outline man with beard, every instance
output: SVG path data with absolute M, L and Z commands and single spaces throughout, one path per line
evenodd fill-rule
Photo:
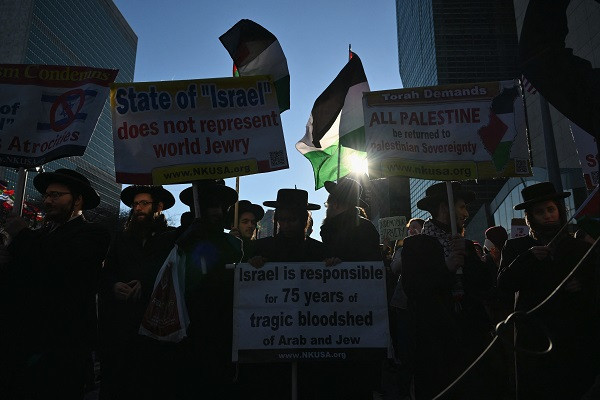
M 9 384 L 8 388 L 0 386 L 0 390 L 5 398 L 46 398 L 83 399 L 86 373 L 86 363 L 91 353 L 92 342 L 96 335 L 95 297 L 97 290 L 98 274 L 110 241 L 110 234 L 98 225 L 87 221 L 81 211 L 92 209 L 99 205 L 100 197 L 86 177 L 75 171 L 67 169 L 59 169 L 54 172 L 45 172 L 37 175 L 33 181 L 34 187 L 42 196 L 46 213 L 43 228 L 34 231 L 26 227 L 27 223 L 21 217 L 12 217 L 4 227 L 10 238 L 8 251 L 12 258 L 2 278 L 11 283 L 8 293 L 3 293 L 2 307 L 7 307 L 8 316 L 2 329 L 3 333 L 2 343 L 3 365 L 9 366 L 9 372 L 2 371 L 2 379 Z
M 432 217 L 424 222 L 422 234 L 405 237 L 402 253 L 402 283 L 407 299 L 410 328 L 414 339 L 414 379 L 416 399 L 430 399 L 447 387 L 485 348 L 491 340 L 491 324 L 479 296 L 492 287 L 494 276 L 485 266 L 475 251 L 473 243 L 462 236 L 465 222 L 469 215 L 466 205 L 476 197 L 474 192 L 462 189 L 460 183 L 452 182 L 455 204 L 448 205 L 446 183 L 438 183 L 427 188 L 425 197 L 417 202 L 417 207 L 430 213 Z M 500 395 L 489 378 L 494 376 L 485 359 L 445 398 L 458 399 L 493 399 Z M 454 207 L 457 228 L 459 233 L 453 236 L 451 232 L 450 207 Z
M 233 189 L 226 186 L 224 180 L 198 180 L 199 207 L 194 221 L 178 241 L 179 248 L 186 254 L 185 297 L 190 319 L 190 325 L 188 331 L 190 348 L 185 361 L 185 369 L 182 373 L 182 384 L 190 396 L 204 395 L 208 398 L 238 398 L 237 386 L 234 382 L 236 369 L 232 363 L 233 280 L 234 270 L 228 269 L 226 265 L 240 262 L 242 255 L 242 243 L 238 238 L 224 232 L 226 211 L 238 200 L 238 193 Z M 180 200 L 194 210 L 193 187 L 180 192 Z
M 115 399 L 126 398 L 139 393 L 140 382 L 147 379 L 143 352 L 147 352 L 153 347 L 138 335 L 140 324 L 151 297 L 157 275 L 174 244 L 175 238 L 174 228 L 169 227 L 163 212 L 173 206 L 175 202 L 173 195 L 161 186 L 134 185 L 125 188 L 121 193 L 121 201 L 132 210 L 122 232 L 117 234 L 109 250 L 101 275 L 100 304 L 100 324 L 103 349 L 102 356 L 102 383 L 100 393 L 100 399 Z
M 595 346 L 594 332 L 595 318 L 593 311 L 594 293 L 594 270 L 593 257 L 589 257 L 556 294 L 527 320 L 516 325 L 516 348 L 540 352 L 548 347 L 548 337 L 552 342 L 552 350 L 546 354 L 533 354 L 516 351 L 517 395 L 519 399 L 537 399 L 544 398 L 579 399 L 592 384 L 600 362 Z M 529 236 L 508 240 L 503 249 L 498 281 L 501 290 L 516 294 L 515 311 L 527 312 L 540 303 L 553 291 L 579 261 L 590 246 L 586 243 L 575 239 L 561 229 L 566 223 L 566 212 L 563 198 L 570 196 L 570 192 L 557 192 L 550 181 L 525 187 L 521 192 L 524 202 L 515 206 L 514 210 L 525 210 L 525 218 L 530 230 Z
M 264 216 L 264 210 L 260 205 L 254 204 L 247 200 L 240 200 L 238 203 L 238 223 L 236 228 L 233 222 L 235 218 L 235 205 L 230 207 L 227 217 L 227 221 L 230 228 L 230 234 L 231 234 L 241 239 L 243 243 L 243 249 L 244 255 L 243 260 L 246 261 L 254 255 L 254 249 L 253 244 L 254 236 L 256 232 L 257 224 Z
M 379 243 L 379 233 L 369 220 L 360 216 L 357 207 L 361 201 L 362 187 L 357 181 L 349 178 L 343 178 L 337 183 L 330 181 L 325 181 L 325 187 L 329 194 L 326 204 L 326 217 L 321 227 L 320 234 L 329 256 L 335 258 L 334 262 L 343 261 L 382 261 Z M 331 362 L 315 365 L 311 371 L 316 393 L 323 398 L 336 399 L 363 399 L 372 398 L 373 389 L 380 387 L 381 373 L 381 360 L 363 360 L 354 363 L 340 362 Z
M 276 200 L 262 202 L 265 206 L 275 208 L 274 223 L 276 230 L 274 237 L 261 238 L 255 241 L 255 256 L 249 260 L 250 264 L 257 268 L 261 267 L 267 262 L 305 262 L 324 261 L 327 257 L 327 251 L 323 243 L 306 236 L 306 231 L 308 224 L 309 210 L 318 210 L 321 206 L 308 202 L 308 191 L 297 189 L 279 189 Z M 244 387 L 247 399 L 274 400 L 282 400 L 289 399 L 291 395 L 291 369 L 290 364 L 273 365 L 265 364 L 243 366 L 240 372 L 240 379 Z M 299 398 L 314 398 L 317 386 L 313 385 L 314 373 L 314 364 L 302 363 L 299 368 L 298 374 L 299 390 Z
M 329 194 L 327 204 L 326 216 L 320 232 L 323 243 L 327 248 L 329 254 L 343 261 L 381 261 L 381 255 L 378 232 L 370 221 L 360 216 L 357 209 L 362 191 L 361 185 L 355 180 L 348 178 L 343 178 L 338 184 L 330 181 L 325 182 L 325 187 Z

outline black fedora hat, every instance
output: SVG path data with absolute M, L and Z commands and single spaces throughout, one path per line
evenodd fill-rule
M 133 200 L 137 194 L 144 193 L 150 194 L 155 201 L 163 202 L 163 210 L 171 208 L 175 203 L 175 198 L 171 193 L 159 185 L 133 185 L 125 188 L 121 193 L 121 201 L 129 207 L 132 207 Z
M 63 184 L 68 187 L 81 193 L 83 200 L 83 204 L 82 209 L 87 210 L 97 207 L 100 203 L 100 196 L 92 186 L 87 178 L 83 175 L 73 170 L 67 169 L 58 169 L 53 172 L 44 172 L 37 175 L 33 180 L 34 187 L 43 195 L 46 191 L 47 187 L 52 183 L 58 183 Z
M 205 179 L 196 181 L 199 191 L 200 200 L 201 204 L 205 200 L 211 197 L 216 197 L 222 201 L 222 203 L 226 209 L 235 203 L 238 199 L 238 193 L 232 188 L 225 185 L 225 181 L 222 179 Z M 180 192 L 179 199 L 183 203 L 193 209 L 193 187 L 189 187 Z
M 525 209 L 536 203 L 548 200 L 559 199 L 563 199 L 568 197 L 572 194 L 569 192 L 557 192 L 554 186 L 551 182 L 543 182 L 528 186 L 521 190 L 521 194 L 523 198 L 524 202 L 521 203 L 514 206 L 514 210 L 520 210 Z
M 431 186 L 426 189 L 426 196 L 417 202 L 417 208 L 429 212 L 434 211 L 437 206 L 448 198 L 446 185 L 445 181 Z M 475 192 L 463 189 L 459 182 L 452 182 L 453 197 L 455 201 L 461 198 L 466 204 L 471 202 L 476 198 Z
M 316 204 L 308 203 L 308 192 L 304 190 L 298 189 L 279 189 L 277 195 L 277 199 L 274 201 L 266 201 L 262 203 L 267 207 L 278 208 L 286 207 L 295 208 L 299 208 L 309 210 L 318 210 L 322 207 Z
M 362 196 L 363 192 L 361 184 L 356 180 L 349 178 L 342 178 L 336 183 L 332 181 L 325 181 L 324 186 L 328 193 L 333 194 L 348 201 L 348 203 L 365 208 L 370 206 L 363 200 Z
M 255 217 L 256 221 L 260 221 L 264 215 L 264 210 L 259 204 L 254 204 L 247 200 L 240 200 L 238 203 L 238 219 L 243 213 L 248 212 L 252 213 Z M 227 219 L 230 224 L 233 224 L 234 220 L 235 209 L 235 205 L 232 205 L 229 209 Z

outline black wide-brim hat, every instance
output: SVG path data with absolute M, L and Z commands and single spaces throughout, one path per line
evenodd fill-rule
M 520 210 L 525 209 L 536 203 L 549 200 L 553 200 L 564 199 L 570 196 L 571 192 L 557 192 L 554 186 L 551 182 L 544 182 L 528 186 L 521 190 L 521 194 L 523 198 L 524 202 L 521 203 L 514 206 L 514 210 Z
M 446 182 L 438 183 L 431 186 L 426 189 L 426 196 L 417 202 L 417 208 L 430 212 L 434 211 L 441 202 L 447 201 L 448 197 L 447 193 Z M 475 192 L 469 190 L 463 189 L 459 182 L 452 182 L 453 197 L 455 201 L 461 199 L 466 203 L 472 202 L 476 197 Z
M 52 183 L 59 183 L 79 192 L 82 196 L 83 200 L 83 204 L 82 209 L 87 210 L 97 207 L 100 203 L 100 197 L 96 190 L 91 185 L 88 179 L 83 175 L 73 170 L 67 169 L 58 169 L 53 172 L 44 172 L 39 174 L 33 179 L 33 183 L 36 190 L 42 194 L 45 194 L 47 187 Z
M 264 210 L 259 204 L 254 204 L 247 200 L 240 200 L 238 203 L 238 219 L 243 213 L 248 212 L 252 213 L 255 217 L 257 222 L 261 220 L 264 216 Z M 227 219 L 230 224 L 233 224 L 235 215 L 235 205 L 232 205 L 229 209 Z
M 310 210 L 318 210 L 321 208 L 320 205 L 308 203 L 308 192 L 304 190 L 298 189 L 280 189 L 277 194 L 277 199 L 274 201 L 267 201 L 263 202 L 263 205 L 274 208 L 296 208 Z
M 154 201 L 161 202 L 163 203 L 163 210 L 171 208 L 175 203 L 175 198 L 171 193 L 159 185 L 133 185 L 125 188 L 121 193 L 120 199 L 126 206 L 131 207 L 134 199 L 137 194 L 144 193 L 150 194 Z
M 361 184 L 357 181 L 353 179 L 349 178 L 341 178 L 338 183 L 331 181 L 324 181 L 324 187 L 328 193 L 338 195 L 342 198 L 348 200 L 348 202 L 360 207 L 365 208 L 369 207 L 368 203 L 366 203 L 362 197 L 363 192 Z
M 238 193 L 232 188 L 225 185 L 225 181 L 222 179 L 215 180 L 213 179 L 197 180 L 200 199 L 201 204 L 205 198 L 206 199 L 212 196 L 218 198 L 226 210 L 238 200 Z M 182 203 L 192 208 L 194 203 L 193 196 L 193 187 L 188 187 L 181 192 L 179 196 Z

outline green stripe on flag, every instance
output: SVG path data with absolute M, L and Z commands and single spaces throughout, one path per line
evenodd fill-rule
M 336 181 L 338 178 L 338 144 L 337 143 L 322 150 L 311 151 L 303 154 L 311 163 L 314 171 L 315 183 L 315 191 L 324 186 L 325 181 Z M 366 158 L 366 153 L 341 146 L 341 158 L 339 176 L 340 178 L 350 174 L 352 165 L 348 161 L 354 157 L 362 159 Z
M 350 149 L 353 149 L 361 151 L 366 151 L 365 140 L 365 130 L 364 125 L 358 128 L 343 135 L 340 139 L 341 145 Z

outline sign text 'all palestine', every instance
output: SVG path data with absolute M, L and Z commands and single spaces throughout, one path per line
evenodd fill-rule
M 365 93 L 363 99 L 367 151 L 370 175 L 375 178 L 399 175 L 423 179 L 442 180 L 467 180 L 514 176 L 531 176 L 531 166 L 526 131 L 524 106 L 518 81 L 503 81 L 390 90 Z
M 385 287 L 385 270 L 381 262 L 346 262 L 327 268 L 322 261 L 309 263 L 267 263 L 264 267 L 257 269 L 248 264 L 241 264 L 236 267 L 234 283 L 234 305 L 233 360 L 241 362 L 272 362 L 347 360 L 365 357 L 385 355 L 388 349 L 389 339 L 387 305 Z
M 208 178 L 224 178 L 273 171 L 288 168 L 288 163 L 276 94 L 272 82 L 264 75 L 251 77 L 141 83 L 117 84 L 111 85 L 111 99 L 116 176 L 118 182 L 142 184 L 162 184 L 179 183 Z

